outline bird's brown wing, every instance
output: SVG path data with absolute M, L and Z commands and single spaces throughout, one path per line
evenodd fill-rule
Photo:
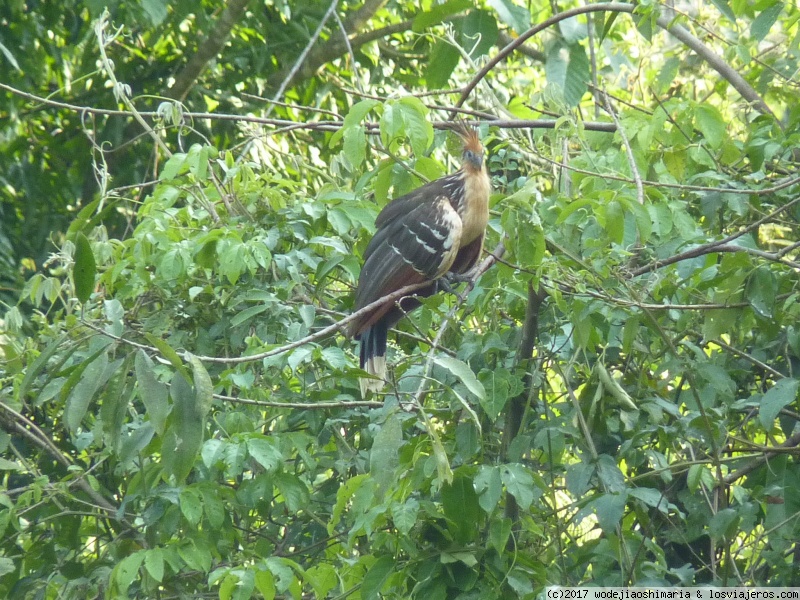
M 439 195 L 434 202 L 418 202 L 406 213 L 397 215 L 377 231 L 367 248 L 356 294 L 355 311 L 390 293 L 408 285 L 436 280 L 450 268 L 457 253 L 461 234 L 461 221 L 446 196 Z M 356 336 L 394 308 L 394 303 L 389 303 L 353 323 L 350 330 Z

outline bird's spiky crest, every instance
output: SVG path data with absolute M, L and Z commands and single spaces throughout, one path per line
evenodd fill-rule
M 483 146 L 479 137 L 477 130 L 463 121 L 456 121 L 453 126 L 453 130 L 458 134 L 462 141 L 464 149 L 477 153 L 483 152 Z

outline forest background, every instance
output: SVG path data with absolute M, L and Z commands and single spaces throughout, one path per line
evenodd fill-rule
M 272 0 L 10 1 L 0 5 L 0 596 L 11 598 L 409 598 L 440 599 L 535 598 L 546 585 L 800 585 L 800 310 L 798 280 L 800 237 L 800 10 L 794 2 L 739 0 L 612 3 L 523 0 Z M 379 208 L 391 199 L 457 168 L 459 147 L 448 127 L 455 118 L 477 126 L 487 147 L 493 190 L 486 251 L 471 281 L 431 299 L 397 326 L 390 349 L 391 382 L 382 396 L 360 398 L 355 343 L 343 335 L 363 254 Z

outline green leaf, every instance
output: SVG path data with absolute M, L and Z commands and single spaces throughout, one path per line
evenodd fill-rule
M 776 2 L 764 10 L 752 21 L 750 29 L 750 34 L 755 40 L 759 42 L 765 38 L 785 7 L 782 2 Z
M 387 418 L 375 437 L 370 454 L 370 473 L 377 485 L 377 491 L 381 496 L 395 479 L 395 472 L 399 464 L 399 450 L 403 443 L 402 426 L 396 414 L 392 413 Z
M 587 90 L 590 76 L 588 58 L 582 45 L 578 43 L 570 45 L 559 42 L 552 45 L 548 52 L 545 67 L 546 79 L 548 84 L 556 86 L 562 90 L 565 101 L 569 107 L 576 107 Z
M 163 435 L 167 417 L 171 409 L 168 400 L 169 391 L 167 386 L 155 378 L 153 362 L 141 348 L 136 354 L 134 365 L 139 395 L 151 423 L 159 435 Z
M 266 311 L 270 310 L 270 306 L 263 304 L 249 307 L 238 313 L 230 319 L 231 326 L 237 327 L 249 321 L 254 317 Z
M 444 88 L 447 84 L 461 57 L 460 51 L 446 41 L 439 39 L 434 44 L 429 55 L 429 59 L 426 63 L 425 72 L 425 80 L 429 88 L 435 89 Z
M 490 547 L 494 547 L 497 552 L 501 554 L 505 552 L 508 541 L 510 537 L 512 526 L 512 520 L 509 518 L 498 519 L 492 520 L 489 527 L 489 534 L 488 539 Z
M 727 134 L 727 125 L 720 112 L 714 107 L 708 104 L 697 104 L 695 114 L 697 126 L 709 144 L 713 149 L 719 149 L 726 138 Z
M 186 520 L 192 525 L 195 526 L 199 524 L 203 513 L 201 497 L 200 493 L 194 488 L 185 488 L 180 492 L 179 504 L 181 512 Z
M 0 578 L 4 577 L 4 576 L 17 570 L 17 568 L 14 562 L 11 558 L 5 557 L 0 557 Z
M 731 9 L 729 3 L 725 0 L 711 0 L 711 1 L 723 15 L 733 23 L 737 20 L 735 15 Z
M 597 464 L 597 475 L 607 491 L 613 493 L 620 492 L 626 489 L 626 480 L 615 459 L 607 454 L 603 454 L 598 457 Z
M 284 500 L 289 511 L 295 513 L 306 507 L 310 498 L 307 486 L 297 477 L 289 473 L 277 473 L 274 479 L 274 483 Z
M 597 516 L 598 523 L 605 534 L 609 535 L 614 533 L 623 516 L 627 499 L 627 493 L 608 493 L 602 495 L 591 503 L 593 509 Z
M 523 510 L 527 510 L 535 498 L 539 494 L 534 489 L 532 476 L 522 465 L 512 463 L 501 466 L 501 479 L 507 490 L 516 500 L 519 506 Z
M 622 206 L 615 199 L 604 206 L 604 227 L 610 238 L 613 243 L 619 244 L 623 242 L 625 220 Z
M 129 372 L 133 362 L 134 353 L 126 354 L 125 359 L 119 359 L 113 362 L 107 369 L 111 375 L 111 381 L 106 392 L 103 396 L 100 408 L 99 415 L 103 425 L 103 430 L 108 444 L 113 448 L 117 448 L 119 443 L 123 424 L 129 407 L 129 403 L 133 392 L 133 386 L 129 384 Z
M 366 150 L 367 146 L 365 129 L 361 125 L 350 127 L 344 130 L 344 135 L 343 152 L 351 167 L 358 168 L 364 161 L 366 157 Z
M 98 390 L 105 382 L 103 376 L 108 365 L 108 354 L 103 350 L 90 358 L 90 362 L 82 364 L 80 369 L 73 372 L 64 387 L 65 391 L 71 387 L 64 411 L 64 422 L 68 430 L 74 434 L 78 428 L 86 413 L 91 401 L 95 396 Z M 80 378 L 72 388 L 70 383 L 76 375 Z
M 489 0 L 487 4 L 497 12 L 500 21 L 511 27 L 518 34 L 522 34 L 530 28 L 531 24 L 531 16 L 528 10 L 514 3 L 513 0 Z
M 798 387 L 800 380 L 792 378 L 786 378 L 780 380 L 765 393 L 759 405 L 759 419 L 762 425 L 767 432 L 772 432 L 774 422 L 780 411 L 782 409 L 796 400 L 798 392 Z
M 765 266 L 760 266 L 753 271 L 748 278 L 745 290 L 745 296 L 750 305 L 760 316 L 770 319 L 773 317 L 778 289 L 778 284 L 776 276 L 770 268 Z
M 737 526 L 739 521 L 739 516 L 736 510 L 732 508 L 726 508 L 719 511 L 711 517 L 709 524 L 709 536 L 716 542 L 725 541 L 732 536 L 736 535 Z
M 23 73 L 14 55 L 4 44 L 0 43 L 0 51 L 6 58 L 15 70 L 16 69 L 18 72 Z
M 145 568 L 150 576 L 158 582 L 162 582 L 164 574 L 164 556 L 161 548 L 156 547 L 145 551 L 144 562 Z
M 445 484 L 441 490 L 442 505 L 445 516 L 454 527 L 453 536 L 456 543 L 464 545 L 474 540 L 477 534 L 480 520 L 478 496 L 475 491 L 471 478 L 456 472 L 452 484 Z
M 407 96 L 387 104 L 380 121 L 381 138 L 386 147 L 392 148 L 396 140 L 407 137 L 416 156 L 423 156 L 433 140 L 433 127 L 427 119 L 429 110 L 417 97 Z
M 211 529 L 220 529 L 225 522 L 225 507 L 220 496 L 219 489 L 204 487 L 202 491 L 204 513 L 208 524 Z
M 486 399 L 486 394 L 484 386 L 477 378 L 474 373 L 467 364 L 460 360 L 446 355 L 433 357 L 434 363 L 445 369 L 458 378 L 467 388 L 470 392 L 480 400 Z
M 151 344 L 157 348 L 164 358 L 168 360 L 177 371 L 183 376 L 187 383 L 191 382 L 191 378 L 183 362 L 177 352 L 172 348 L 168 342 L 148 332 L 144 332 L 144 336 Z
M 668 514 L 669 501 L 663 492 L 657 489 L 649 488 L 632 488 L 628 490 L 629 496 L 640 500 L 650 507 L 657 508 L 664 514 Z
M 442 22 L 449 16 L 472 8 L 475 4 L 470 0 L 448 0 L 441 4 L 433 5 L 430 10 L 418 12 L 413 21 L 412 28 L 412 32 L 419 33 L 432 26 Z
M 346 131 L 355 128 L 362 132 L 363 138 L 363 128 L 358 127 L 366 115 L 373 109 L 381 103 L 377 100 L 371 99 L 367 99 L 359 102 L 352 106 L 345 117 L 341 128 L 332 134 L 329 145 L 332 149 L 342 139 Z
M 567 468 L 565 482 L 567 490 L 576 497 L 580 497 L 588 491 L 590 487 L 591 478 L 595 473 L 595 466 L 586 462 L 579 462 L 571 465 Z
M 29 389 L 32 383 L 47 365 L 51 358 L 60 350 L 64 350 L 65 342 L 68 338 L 67 333 L 58 337 L 51 342 L 47 346 L 26 369 L 22 381 L 19 385 L 17 397 L 18 401 L 25 401 Z M 61 357 L 63 361 L 74 352 L 75 346 L 66 348 L 66 355 Z
M 305 570 L 305 580 L 312 586 L 317 598 L 327 598 L 330 591 L 336 588 L 339 583 L 339 577 L 337 571 L 332 565 L 323 563 L 318 563 Z
M 95 287 L 96 274 L 97 272 L 95 258 L 88 238 L 80 231 L 75 238 L 75 249 L 73 271 L 73 277 L 76 298 L 83 304 L 88 301 Z
M 470 57 L 474 59 L 487 54 L 493 47 L 496 43 L 498 38 L 498 29 L 497 22 L 493 14 L 486 10 L 474 9 L 469 12 L 466 17 L 460 21 L 460 37 L 459 41 L 462 47 L 466 49 L 470 53 Z
M 482 466 L 475 477 L 474 484 L 476 491 L 479 495 L 479 505 L 487 514 L 491 514 L 497 505 L 502 495 L 502 480 L 500 467 L 488 466 Z
M 402 535 L 407 535 L 417 522 L 420 506 L 419 501 L 413 498 L 409 498 L 402 504 L 393 504 L 391 510 L 393 524 Z
M 201 360 L 197 357 L 187 352 L 189 362 L 192 367 L 193 376 L 193 380 L 196 396 L 196 403 L 202 419 L 205 419 L 211 407 L 213 399 L 213 384 L 211 378 Z
M 192 469 L 202 444 L 205 423 L 194 389 L 181 374 L 175 373 L 170 386 L 170 395 L 173 401 L 173 422 L 164 434 L 163 447 L 163 463 L 166 472 L 174 477 L 179 483 L 185 481 Z
M 690 466 L 687 476 L 687 485 L 689 490 L 693 492 L 697 492 L 701 485 L 709 490 L 714 488 L 714 479 L 713 475 L 706 465 L 698 464 Z
M 150 443 L 156 431 L 151 422 L 146 422 L 131 431 L 126 435 L 122 435 L 118 445 L 118 450 L 117 454 L 121 463 L 127 466 L 131 465 L 135 459 L 139 458 L 141 451 Z
M 260 436 L 249 438 L 246 443 L 249 455 L 265 469 L 268 473 L 272 473 L 276 472 L 283 461 L 283 456 L 279 449 L 265 436 Z
M 274 580 L 273 574 L 268 570 L 260 570 L 255 573 L 254 578 L 255 586 L 258 590 L 265 600 L 273 600 L 276 596 L 277 591 Z M 314 572 L 315 566 L 307 571 L 308 578 L 318 598 L 323 598 L 331 588 L 322 587 L 319 583 L 320 578 L 314 576 Z M 319 568 L 329 567 L 329 565 L 320 565 Z M 308 571 L 312 571 L 312 575 L 308 575 Z M 338 578 L 334 584 L 338 583 Z
M 163 0 L 141 0 L 141 5 L 148 17 L 151 23 L 155 26 L 160 25 L 166 18 L 168 14 L 167 3 Z
M 361 596 L 362 600 L 377 600 L 383 587 L 394 570 L 395 560 L 390 556 L 384 555 L 377 559 L 368 570 L 363 579 L 361 586 Z
M 126 597 L 128 589 L 138 575 L 139 569 L 145 557 L 145 550 L 140 550 L 125 557 L 117 564 L 112 573 L 112 580 L 116 585 L 118 597 Z

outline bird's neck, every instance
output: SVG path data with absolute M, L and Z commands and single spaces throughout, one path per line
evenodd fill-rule
M 489 214 L 488 209 L 489 198 L 491 186 L 489 178 L 485 168 L 476 169 L 466 165 L 463 170 L 464 186 L 464 197 L 463 212 L 459 211 L 462 221 L 462 229 L 461 246 L 468 244 L 483 234 L 487 226 Z

